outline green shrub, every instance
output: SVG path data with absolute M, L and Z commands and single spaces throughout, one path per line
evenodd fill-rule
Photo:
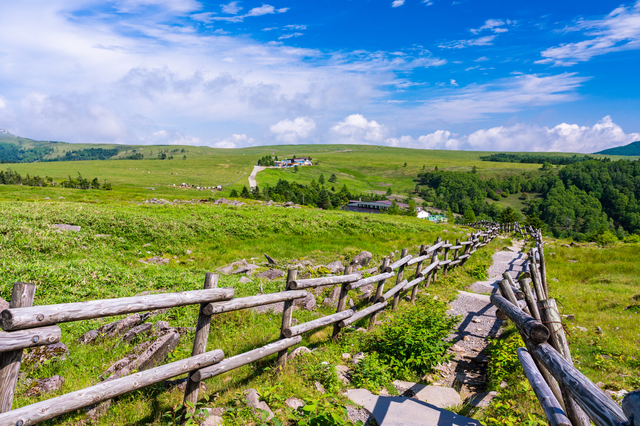
M 319 381 L 328 393 L 338 393 L 341 389 L 341 382 L 337 376 L 335 368 L 332 364 L 326 362 L 318 363 L 311 362 L 304 367 L 305 374 L 308 380 L 312 382 Z
M 594 237 L 594 241 L 600 246 L 605 247 L 610 245 L 613 244 L 618 241 L 618 239 L 615 234 L 614 234 L 610 231 L 608 230 L 598 234 Z
M 381 361 L 378 354 L 374 352 L 368 355 L 355 366 L 352 372 L 351 385 L 357 388 L 364 388 L 374 393 L 378 394 L 381 388 L 384 387 L 389 390 L 395 389 L 392 383 L 393 379 L 387 366 Z
M 417 375 L 422 376 L 431 370 L 434 366 L 447 360 L 451 357 L 446 351 L 453 343 L 444 341 L 454 329 L 457 319 L 446 314 L 447 307 L 444 303 L 431 299 L 421 299 L 416 306 L 396 312 L 390 322 L 384 324 L 377 329 L 375 333 L 368 337 L 369 352 L 377 352 L 381 360 L 389 365 L 394 375 L 400 378 L 411 379 Z
M 524 343 L 517 332 L 505 339 L 501 338 L 490 340 L 490 344 L 487 349 L 487 353 L 491 359 L 489 366 L 489 381 L 490 387 L 495 388 L 504 380 L 521 369 L 521 365 L 517 356 L 517 348 L 524 347 Z
M 343 426 L 354 425 L 348 418 L 348 413 L 346 407 L 342 404 L 335 400 L 333 396 L 326 394 L 321 396 L 316 400 L 307 401 L 307 404 L 297 409 L 289 418 L 294 421 L 294 424 L 300 426 Z M 356 421 L 355 426 L 363 426 L 362 421 Z
M 624 241 L 625 243 L 638 244 L 640 243 L 640 235 L 636 234 L 631 234 L 627 236 Z

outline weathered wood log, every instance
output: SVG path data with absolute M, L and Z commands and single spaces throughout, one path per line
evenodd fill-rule
M 530 250 L 529 255 L 529 261 L 527 265 L 528 269 L 530 273 L 536 295 L 537 300 L 543 300 L 547 299 L 547 296 L 542 285 L 537 265 L 535 261 L 535 255 L 533 254 L 533 250 Z
M 413 286 L 412 285 L 412 290 L 410 299 L 412 303 L 415 302 L 416 296 L 417 296 L 418 286 L 417 285 Z M 417 262 L 416 271 L 414 275 L 414 277 L 418 277 L 422 270 L 422 267 L 424 259 Z M 423 254 L 426 250 L 426 246 L 425 245 L 421 245 L 419 250 L 419 254 Z M 423 280 L 419 281 L 418 282 L 418 283 L 422 281 Z M 427 257 L 429 256 L 425 256 L 423 257 Z
M 378 283 L 375 296 L 371 299 L 373 303 L 376 303 L 383 293 L 385 280 L 383 277 Z M 370 317 L 368 326 L 368 330 L 372 330 L 375 326 L 375 324 L 379 311 L 375 311 Z M 391 261 L 387 258 L 385 258 L 381 266 L 380 271 L 384 271 Z
M 506 279 L 505 279 L 498 281 L 498 285 L 501 293 L 503 297 L 513 304 L 515 306 L 519 306 L 516 298 L 509 283 Z
M 444 260 L 440 261 L 438 266 L 441 267 L 445 267 L 451 263 L 453 261 L 450 259 L 446 259 L 448 260 Z
M 525 296 L 524 292 L 517 288 L 515 282 L 512 277 L 509 273 L 505 271 L 503 274 L 503 278 L 507 280 L 517 300 L 525 300 Z
M 209 303 L 205 305 L 203 312 L 209 315 L 223 313 L 276 303 L 284 301 L 298 299 L 306 297 L 309 293 L 304 290 L 295 290 L 293 291 L 285 291 L 276 293 L 262 294 L 240 298 L 222 302 Z
M 537 343 L 547 342 L 549 335 L 549 330 L 541 323 L 525 313 L 522 309 L 514 305 L 506 299 L 495 293 L 490 296 L 491 302 L 511 320 L 528 338 Z
M 629 426 L 640 426 L 640 390 L 635 390 L 625 395 L 622 402 L 622 409 L 624 413 L 629 419 Z
M 369 315 L 379 311 L 385 308 L 388 304 L 388 302 L 380 302 L 382 303 L 377 303 L 364 309 L 357 312 L 349 318 L 342 320 L 338 323 L 336 323 L 339 327 L 343 328 Z
M 264 358 L 281 351 L 286 351 L 290 347 L 300 343 L 302 340 L 302 336 L 296 336 L 291 338 L 279 340 L 261 347 L 223 360 L 217 364 L 194 371 L 191 376 L 191 380 L 199 382 L 224 373 Z
M 207 303 L 201 303 L 200 309 L 196 326 L 196 330 L 194 338 L 194 343 L 192 351 L 192 356 L 199 355 L 205 353 L 210 329 L 211 319 L 211 315 L 204 312 Z M 188 380 L 185 387 L 185 391 L 183 403 L 186 408 L 186 412 L 193 414 L 195 412 L 195 408 L 198 398 L 200 383 Z M 219 276 L 213 273 L 206 273 L 203 289 L 207 290 L 216 288 Z
M 416 257 L 415 257 L 410 260 L 407 264 L 407 266 L 410 266 L 417 263 L 422 262 L 425 260 L 427 260 L 431 257 L 428 255 L 424 255 Z
M 0 415 L 0 425 L 17 425 L 26 426 L 33 425 L 75 410 L 104 401 L 135 390 L 220 362 L 224 357 L 224 352 L 218 349 L 151 369 L 143 371 L 110 381 L 105 381 L 90 387 L 13 410 Z
M 406 255 L 397 261 L 387 266 L 386 269 L 382 272 L 390 272 L 404 265 L 409 262 L 412 258 L 414 256 L 410 255 Z M 403 251 L 405 250 L 404 248 Z
M 153 310 L 169 308 L 194 304 L 211 302 L 230 299 L 234 297 L 234 288 L 221 288 L 220 289 L 198 290 L 175 293 L 156 294 L 152 295 L 90 301 L 52 305 L 44 305 L 26 308 L 4 310 L 1 314 L 0 327 L 6 331 L 44 326 L 59 323 L 97 318 Z
M 362 278 L 361 274 L 357 274 L 341 275 L 342 276 L 324 277 L 307 279 L 295 280 L 291 282 L 290 287 L 291 290 L 297 290 L 307 288 L 313 288 L 321 286 L 355 282 Z
M 439 263 L 439 262 L 436 257 L 436 259 L 431 261 L 434 263 L 432 263 L 425 268 L 424 268 L 415 276 L 418 277 L 424 277 L 436 268 L 438 267 Z
M 533 318 L 539 321 L 541 320 L 537 305 L 530 286 L 528 280 L 529 273 L 523 273 L 517 278 L 521 288 L 525 294 L 525 298 L 529 311 Z
M 281 327 L 280 339 L 285 338 L 284 331 L 289 328 L 291 324 L 294 305 L 293 304 L 293 300 L 285 300 L 283 306 L 283 311 Z M 278 368 L 281 371 L 286 364 L 287 360 L 287 348 L 284 348 L 278 352 L 277 362 Z M 286 283 L 286 290 L 291 290 L 291 285 L 295 280 L 297 276 L 297 270 L 293 269 L 289 269 L 288 271 Z
M 539 269 L 541 281 L 542 286 L 548 298 L 549 293 L 546 273 L 546 264 L 544 256 L 544 247 L 541 238 L 536 244 L 538 250 L 539 260 Z
M 351 316 L 356 313 L 354 310 L 349 309 L 335 314 L 330 315 L 314 320 L 294 326 L 285 329 L 283 333 L 284 337 L 288 338 L 299 335 L 303 333 L 314 329 L 319 328 L 338 322 Z
M 407 280 L 404 280 L 382 295 L 377 301 L 378 302 L 382 302 L 386 301 L 392 297 L 397 293 L 401 291 L 408 282 Z
M 472 241 L 468 240 L 469 241 L 464 241 L 459 244 L 463 246 L 471 245 L 472 243 Z
M 439 266 L 443 268 L 443 276 L 447 276 L 448 269 L 450 264 L 452 260 L 448 258 L 451 245 L 447 239 L 445 245 L 443 245 L 444 250 L 443 261 L 439 263 L 441 264 Z
M 572 424 L 565 414 L 560 404 L 541 374 L 528 351 L 524 347 L 517 349 L 517 355 L 525 374 L 541 405 L 546 416 L 550 426 L 572 426 Z
M 440 237 L 438 237 L 436 241 L 433 245 L 426 249 L 426 250 L 425 254 L 429 254 L 440 249 L 445 243 L 444 241 L 440 241 Z
M 16 350 L 0 353 L 0 414 L 11 410 L 15 388 L 17 381 L 23 353 L 23 349 L 16 349 Z M 9 305 L 9 309 L 28 309 L 33 303 L 36 288 L 35 284 L 18 282 L 13 285 L 12 293 Z
M 344 311 L 346 307 L 347 300 L 348 294 L 347 283 L 343 283 L 341 287 L 336 313 Z M 334 323 L 334 327 L 332 335 L 332 341 L 337 344 L 338 336 L 341 330 L 337 322 Z M 348 265 L 345 269 L 344 274 L 347 275 L 351 274 L 352 270 L 352 265 Z
M 550 333 L 549 343 L 573 366 L 573 363 L 562 325 L 560 316 L 554 299 L 548 299 L 537 303 L 542 322 L 549 329 Z M 590 422 L 586 415 L 569 394 L 566 388 L 560 383 L 560 390 L 561 390 L 567 415 L 574 426 L 589 426 Z
M 461 259 L 456 259 L 458 260 L 454 260 L 450 261 L 449 266 L 450 267 L 456 266 L 457 265 L 461 263 Z
M 566 388 L 570 395 L 586 413 L 597 426 L 618 426 L 627 420 L 621 408 L 599 388 L 578 370 L 563 358 L 561 354 L 548 344 L 532 345 L 529 352 L 537 360 L 552 374 L 554 378 Z
M 376 282 L 383 281 L 394 276 L 396 274 L 393 272 L 387 272 L 389 273 L 384 273 L 376 275 L 354 282 L 348 284 L 347 287 L 348 290 L 352 290 Z
M 399 267 L 396 282 L 396 284 L 402 282 L 403 278 L 404 270 L 406 266 L 406 264 L 404 264 Z M 392 304 L 392 310 L 396 312 L 401 292 L 396 292 L 394 296 Z M 403 257 L 407 256 L 408 249 L 404 248 L 403 249 L 401 253 L 401 257 Z
M 9 332 L 0 331 L 0 352 L 6 352 L 20 350 L 26 348 L 51 344 L 59 342 L 61 337 L 61 331 L 58 325 L 49 326 Z
M 407 283 L 402 290 L 403 291 L 405 291 L 412 288 L 416 288 L 417 284 L 418 284 L 426 279 L 425 278 L 423 275 L 423 277 L 419 277 Z

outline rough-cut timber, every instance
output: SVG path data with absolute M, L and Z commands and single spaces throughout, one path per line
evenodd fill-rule
M 8 332 L 0 331 L 0 352 L 5 352 L 19 350 L 26 348 L 51 344 L 59 342 L 61 337 L 61 331 L 58 325 L 53 325 L 37 328 Z
M 513 305 L 518 306 L 518 301 L 516 298 L 511 286 L 510 285 L 507 280 L 504 279 L 497 282 L 500 290 L 500 292 L 505 299 L 509 300 Z
M 222 313 L 245 309 L 258 306 L 266 305 L 279 302 L 307 297 L 308 293 L 303 290 L 297 290 L 295 291 L 289 291 L 245 297 L 222 302 L 209 303 L 204 306 L 203 313 L 209 315 Z
M 624 413 L 629 419 L 633 419 L 633 423 L 630 423 L 630 426 L 640 426 L 640 390 L 636 390 L 627 394 L 626 394 L 622 402 L 622 409 Z
M 425 260 L 427 260 L 431 257 L 428 255 L 423 255 L 411 259 L 407 264 L 407 266 L 410 266 L 419 262 L 421 262 Z
M 505 271 L 503 274 L 503 278 L 507 280 L 517 300 L 525 300 L 525 294 L 518 288 L 517 288 L 515 283 L 509 272 Z
M 218 349 L 148 370 L 110 381 L 101 382 L 97 385 L 10 411 L 0 415 L 0 425 L 14 425 L 29 426 L 79 409 L 151 385 L 194 370 L 220 362 L 224 356 L 223 351 Z
M 11 410 L 14 394 L 23 353 L 22 349 L 0 353 L 0 413 Z M 33 302 L 36 288 L 35 284 L 18 282 L 13 285 L 9 308 L 12 309 L 16 308 L 25 309 L 31 306 Z
M 406 264 L 407 263 L 403 264 L 399 267 L 396 280 L 396 284 L 398 284 L 403 281 L 403 279 L 404 271 L 406 267 Z M 401 293 L 402 292 L 398 292 L 394 294 L 394 296 L 392 304 L 392 310 L 396 312 L 398 306 Z M 402 259 L 407 257 L 408 249 L 404 248 L 403 248 L 401 255 Z
M 530 312 L 534 319 L 540 321 L 541 319 L 532 291 L 527 278 L 528 273 L 526 274 L 521 274 L 518 279 L 519 284 L 525 295 L 525 299 Z
M 328 325 L 342 320 L 351 316 L 356 312 L 350 309 L 334 314 L 330 315 L 311 321 L 304 323 L 285 329 L 283 333 L 286 338 L 288 338 L 299 335 L 305 332 Z
M 372 299 L 373 303 L 377 302 L 382 295 L 384 290 L 385 279 L 381 279 L 378 283 L 375 296 Z M 368 326 L 368 330 L 372 330 L 375 326 L 376 321 L 379 311 L 375 311 L 370 317 Z M 385 258 L 381 266 L 380 271 L 384 271 L 391 261 L 387 258 Z
M 541 323 L 525 313 L 522 309 L 514 305 L 506 299 L 495 293 L 490 296 L 491 302 L 513 322 L 528 338 L 537 343 L 542 343 L 547 341 L 549 337 L 549 330 Z
M 280 339 L 284 338 L 284 331 L 291 326 L 293 310 L 294 309 L 293 300 L 285 300 L 283 304 L 283 312 L 282 317 Z M 286 347 L 278 352 L 277 361 L 278 369 L 282 369 L 286 365 L 287 359 L 287 349 Z M 293 281 L 297 278 L 297 270 L 293 269 L 288 270 L 286 285 L 286 290 L 291 290 L 291 285 Z
M 290 282 L 290 289 L 297 290 L 306 288 L 310 288 L 329 285 L 346 283 L 355 282 L 361 278 L 361 274 L 351 274 L 347 275 L 328 277 L 324 277 L 308 279 L 294 280 Z
M 348 293 L 347 283 L 342 283 L 340 290 L 336 313 L 339 313 L 345 310 L 346 308 Z M 335 322 L 332 334 L 332 339 L 334 343 L 337 343 L 338 336 L 341 330 L 337 322 Z M 347 275 L 351 274 L 353 267 L 352 265 L 348 265 L 345 269 L 344 274 Z
M 16 309 L 7 309 L 0 314 L 0 327 L 6 331 L 44 326 L 59 323 L 97 318 L 173 307 L 231 299 L 234 295 L 234 288 L 223 288 L 219 289 L 197 290 L 177 293 L 168 293 L 112 299 L 108 299 L 52 305 L 46 305 Z
M 380 303 L 377 303 L 364 309 L 357 312 L 350 317 L 339 322 L 339 327 L 343 328 L 375 312 L 377 312 L 387 306 L 388 302 L 384 302 Z
M 302 336 L 296 336 L 291 338 L 279 340 L 254 350 L 250 351 L 225 359 L 219 363 L 212 366 L 203 368 L 194 372 L 191 376 L 191 380 L 199 382 L 215 376 L 232 370 L 255 361 L 266 357 L 281 351 L 285 351 L 290 347 L 295 345 L 301 342 Z
M 370 284 L 393 277 L 396 274 L 393 272 L 387 272 L 389 273 L 384 273 L 376 275 L 348 284 L 347 287 L 348 290 L 352 290 Z
M 425 277 L 425 276 L 436 268 L 437 268 L 440 262 L 436 259 L 429 265 L 425 268 L 420 271 L 416 276 L 419 277 Z
M 531 346 L 530 352 L 553 376 L 558 382 L 562 384 L 594 423 L 598 426 L 618 426 L 627 420 L 621 408 L 599 388 L 567 361 L 554 349 L 547 343 Z
M 384 272 L 390 272 L 404 265 L 409 262 L 412 258 L 412 255 L 406 255 L 397 261 L 387 266 L 385 270 L 382 271 Z
M 435 251 L 440 249 L 446 243 L 443 241 L 438 241 L 428 248 L 427 249 L 425 253 L 425 254 L 429 254 Z
M 384 302 L 391 298 L 392 297 L 397 293 L 403 289 L 404 287 L 408 282 L 407 280 L 404 280 L 398 284 L 394 287 L 382 295 L 377 301 L 378 302 Z
M 520 347 L 517 351 L 517 355 L 522 366 L 525 374 L 541 405 L 546 416 L 550 426 L 573 426 L 565 414 L 560 404 L 553 393 L 535 364 L 531 356 L 527 350 Z
M 403 291 L 406 290 L 407 290 L 415 286 L 426 279 L 425 278 L 424 276 L 421 277 L 415 278 L 415 279 L 409 282 L 404 286 Z

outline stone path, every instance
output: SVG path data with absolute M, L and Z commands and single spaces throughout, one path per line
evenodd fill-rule
M 267 167 L 255 165 L 252 172 L 248 178 L 250 187 L 252 189 L 257 186 L 257 182 L 256 179 L 257 173 L 261 171 L 266 169 Z

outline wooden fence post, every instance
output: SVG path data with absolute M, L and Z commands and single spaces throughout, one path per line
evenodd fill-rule
M 207 343 L 210 329 L 211 319 L 211 315 L 203 314 L 203 310 L 209 303 L 201 303 L 197 322 L 193 348 L 191 356 L 199 355 L 206 352 Z M 184 400 L 185 409 L 187 413 L 194 414 L 198 397 L 200 382 L 192 380 L 193 371 L 188 376 L 185 389 Z M 218 279 L 218 274 L 210 273 L 206 273 L 204 285 L 203 289 L 212 289 L 217 287 Z
M 284 300 L 282 321 L 280 339 L 284 339 L 284 330 L 291 326 L 292 315 L 294 306 L 294 300 Z M 277 364 L 278 369 L 282 370 L 286 366 L 287 358 L 287 349 L 284 349 L 278 352 Z M 286 290 L 290 290 L 291 282 L 297 278 L 297 269 L 289 269 L 288 271 L 286 285 Z
M 377 302 L 382 295 L 384 290 L 384 286 L 385 280 L 383 279 L 378 282 L 375 297 L 374 295 L 373 303 L 377 303 Z M 375 324 L 379 311 L 377 311 L 371 315 L 368 326 L 368 330 L 372 330 L 374 328 Z M 384 272 L 390 263 L 389 258 L 385 258 L 380 268 L 380 272 Z
M 400 283 L 401 282 L 403 278 L 403 274 L 406 264 L 404 264 L 399 267 L 397 276 L 396 285 Z M 397 292 L 394 296 L 392 307 L 392 310 L 395 311 L 397 310 L 397 306 L 399 301 L 401 292 Z M 408 249 L 404 248 L 403 247 L 400 257 L 401 259 L 407 256 L 408 252 Z
M 546 274 L 546 265 L 544 255 L 544 247 L 542 242 L 540 238 L 540 240 L 536 242 L 537 249 L 539 256 L 539 268 L 542 286 L 545 291 L 547 298 L 549 293 L 548 286 Z
M 415 302 L 415 300 L 417 293 L 418 289 L 418 285 L 414 285 L 412 289 L 411 296 L 411 302 Z M 423 261 L 421 261 L 417 263 L 415 275 L 417 277 L 420 272 L 421 272 L 422 268 Z M 418 256 L 422 256 L 425 250 L 426 250 L 426 246 L 425 245 L 421 245 L 420 247 Z
M 438 267 L 436 267 L 430 272 L 429 273 L 427 277 L 426 276 L 424 287 L 428 288 L 431 282 L 435 282 L 437 279 L 437 271 Z M 430 264 L 432 264 L 438 260 L 437 256 L 438 254 L 438 250 L 440 249 L 436 249 L 433 253 L 431 259 Z M 434 243 L 434 245 L 440 243 L 441 239 L 440 237 L 437 237 Z
M 454 251 L 453 258 L 454 263 L 459 257 L 459 249 L 457 248 Z M 460 244 L 460 239 L 456 239 L 456 241 L 455 246 L 458 247 Z M 456 268 L 459 264 L 457 264 L 453 266 L 452 270 Z
M 15 388 L 17 381 L 23 353 L 22 349 L 0 353 L 0 414 L 11 410 Z M 35 284 L 18 282 L 14 284 L 9 306 L 10 309 L 27 307 L 31 307 L 33 303 L 36 288 Z
M 444 252 L 443 261 L 449 260 L 448 259 L 448 255 L 450 250 L 450 247 L 445 247 Z M 447 276 L 448 268 L 448 264 L 445 264 L 443 270 L 443 276 Z M 449 245 L 449 240 L 445 240 L 445 245 Z
M 336 314 L 345 310 L 348 296 L 348 292 L 347 287 L 350 283 L 342 283 L 341 287 Z M 334 323 L 334 327 L 332 335 L 332 341 L 336 344 L 341 328 L 338 322 Z M 344 275 L 350 275 L 353 269 L 352 265 L 347 265 L 344 272 Z

